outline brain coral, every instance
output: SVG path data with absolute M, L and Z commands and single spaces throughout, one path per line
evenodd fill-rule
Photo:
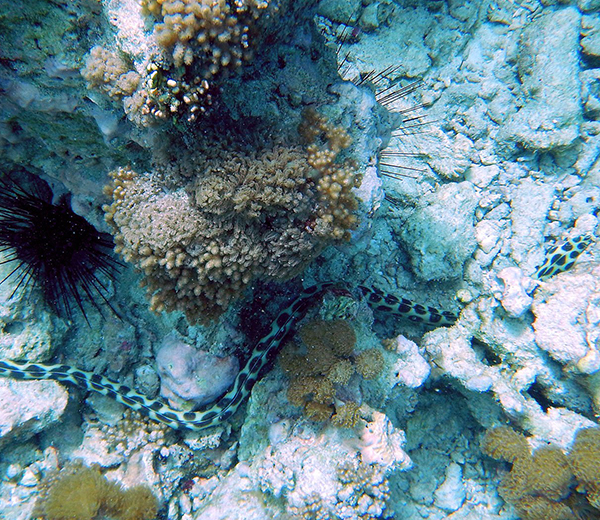
M 318 120 L 319 127 L 312 137 L 314 147 L 309 150 L 299 146 L 275 145 L 249 149 L 232 141 L 206 139 L 207 145 L 199 151 L 156 168 L 154 172 L 140 174 L 128 168 L 121 168 L 111 174 L 114 181 L 106 190 L 114 202 L 105 208 L 107 221 L 114 231 L 116 251 L 145 274 L 144 282 L 151 296 L 151 308 L 156 311 L 182 310 L 190 321 L 215 319 L 255 279 L 286 280 L 296 275 L 332 240 L 347 238 L 356 221 L 353 211 L 357 204 L 351 190 L 361 179 L 349 162 L 334 163 L 340 150 L 350 143 L 345 133 Z M 325 153 L 329 158 L 320 165 L 311 166 L 316 153 Z

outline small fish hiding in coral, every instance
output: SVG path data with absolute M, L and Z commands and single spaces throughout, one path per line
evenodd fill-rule
M 582 235 L 568 240 L 562 244 L 553 247 L 548 251 L 544 262 L 539 268 L 533 277 L 539 280 L 545 281 L 556 274 L 567 271 L 572 268 L 578 258 L 592 242 L 592 237 L 588 235 Z
M 113 244 L 109 235 L 99 232 L 83 217 L 72 211 L 68 198 L 64 197 L 56 204 L 52 203 L 49 195 L 44 193 L 39 185 L 30 191 L 10 179 L 0 179 L 0 253 L 6 253 L 0 264 L 15 262 L 16 266 L 0 283 L 14 276 L 16 285 L 10 296 L 35 284 L 42 290 L 45 300 L 57 314 L 72 319 L 74 306 L 79 308 L 87 322 L 87 316 L 84 306 L 85 298 L 102 314 L 101 300 L 117 315 L 107 298 L 107 289 L 99 274 L 113 281 L 120 263 L 112 255 Z

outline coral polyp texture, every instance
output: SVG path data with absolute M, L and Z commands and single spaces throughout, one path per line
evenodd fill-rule
M 504 460 L 512 464 L 512 468 L 502 479 L 499 486 L 499 492 L 506 502 L 512 503 L 522 520 L 556 520 L 600 517 L 600 427 L 579 429 L 570 450 L 566 453 L 557 446 L 551 445 L 544 445 L 532 451 L 525 437 L 508 427 L 500 426 L 488 431 L 485 435 L 482 448 L 484 452 L 496 459 Z
M 78 462 L 50 476 L 41 484 L 40 495 L 34 511 L 34 517 L 49 520 L 91 520 L 102 515 L 119 520 L 152 520 L 156 517 L 158 510 L 158 502 L 150 488 L 141 485 L 125 490 L 118 483 L 108 481 L 96 467 L 88 468 Z
M 130 96 L 137 88 L 140 81 L 140 75 L 132 69 L 121 55 L 112 52 L 101 46 L 96 46 L 91 49 L 89 54 L 86 59 L 86 64 L 81 73 L 90 88 L 94 87 L 104 91 L 112 98 L 119 100 L 126 96 Z
M 215 75 L 222 69 L 229 67 L 235 68 L 251 57 L 255 36 L 256 21 L 269 5 L 267 0 L 142 0 L 142 11 L 154 17 L 156 21 L 154 31 L 158 43 L 170 51 L 175 66 L 190 65 L 194 62 L 200 62 L 204 77 L 208 79 Z
M 286 345 L 279 358 L 279 363 L 290 380 L 287 392 L 287 398 L 291 404 L 302 407 L 306 416 L 317 421 L 324 421 L 331 419 L 334 424 L 344 427 L 354 427 L 359 419 L 359 405 L 351 400 L 342 401 L 336 398 L 337 390 L 347 385 L 354 374 L 358 373 L 365 379 L 373 379 L 382 371 L 384 363 L 382 353 L 373 348 L 355 355 L 356 335 L 352 326 L 349 322 L 342 320 L 325 321 L 314 320 L 305 324 L 298 332 L 302 342 L 302 348 L 297 348 L 292 345 Z
M 308 152 L 300 146 L 275 145 L 249 150 L 223 140 L 210 143 L 187 160 L 159 167 L 152 173 L 140 174 L 128 168 L 121 168 L 111 173 L 114 182 L 106 189 L 114 202 L 105 208 L 107 221 L 115 232 L 116 251 L 145 274 L 144 282 L 151 296 L 151 308 L 156 311 L 182 310 L 191 321 L 218 317 L 254 279 L 286 280 L 298 274 L 328 243 L 349 237 L 349 232 L 356 224 L 355 210 L 357 203 L 350 189 L 359 184 L 360 174 L 346 162 L 334 163 L 335 158 L 349 140 L 343 131 L 331 126 L 319 145 Z M 316 165 L 310 158 L 324 150 L 329 159 Z M 313 143 L 322 133 L 323 121 L 314 133 Z

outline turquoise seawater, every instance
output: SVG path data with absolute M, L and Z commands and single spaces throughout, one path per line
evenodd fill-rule
M 1 4 L 0 39 L 0 519 L 93 520 L 426 519 L 600 519 L 600 271 L 596 238 L 600 205 L 600 1 L 488 0 L 483 2 L 444 0 L 34 0 Z

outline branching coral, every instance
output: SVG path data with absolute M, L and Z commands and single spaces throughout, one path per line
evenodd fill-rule
M 335 400 L 336 386 L 342 386 L 348 383 L 353 374 L 358 371 L 363 376 L 375 377 L 383 367 L 383 357 L 374 348 L 353 356 L 357 336 L 349 322 L 342 320 L 327 321 L 315 320 L 304 325 L 299 332 L 304 351 L 290 345 L 285 346 L 279 357 L 280 365 L 290 378 L 288 390 L 288 400 L 294 405 L 303 407 L 306 416 L 316 421 L 324 421 L 331 418 L 334 424 L 345 427 L 351 427 L 357 424 L 360 417 L 358 404 L 351 401 L 340 403 Z
M 336 162 L 339 153 L 350 145 L 351 139 L 345 129 L 333 125 L 323 116 L 313 110 L 309 109 L 304 112 L 304 119 L 299 129 L 300 136 L 308 143 L 308 163 L 319 171 L 320 175 L 317 181 L 317 188 L 320 195 L 322 207 L 319 211 L 319 220 L 315 229 L 318 234 L 325 235 L 331 234 L 336 238 L 348 238 L 348 230 L 354 228 L 357 222 L 354 212 L 358 205 L 351 189 L 359 186 L 361 178 L 356 175 L 356 164 L 351 160 L 347 160 L 341 163 Z
M 232 136 L 225 135 L 220 142 L 208 140 L 195 154 L 168 165 L 159 166 L 154 174 L 139 174 L 125 167 L 111 173 L 114 182 L 106 189 L 114 202 L 105 208 L 107 221 L 114 230 L 116 250 L 145 273 L 145 283 L 152 298 L 151 307 L 156 311 L 182 310 L 191 320 L 216 318 L 255 278 L 285 280 L 296 275 L 330 242 L 347 236 L 356 219 L 352 213 L 357 203 L 350 191 L 334 200 L 316 189 L 315 183 L 331 175 L 344 176 L 344 186 L 356 186 L 361 176 L 342 162 L 339 166 L 331 163 L 322 171 L 312 168 L 302 147 L 275 145 L 252 150 L 231 142 Z M 344 133 L 332 126 L 329 133 L 336 136 L 322 146 L 339 151 L 339 135 Z
M 195 120 L 212 102 L 212 95 L 225 71 L 237 68 L 250 59 L 257 45 L 259 32 L 257 23 L 261 17 L 272 20 L 276 13 L 276 8 L 270 9 L 268 0 L 146 0 L 142 0 L 142 12 L 154 20 L 154 34 L 158 44 L 166 50 L 172 64 L 164 70 L 154 65 L 142 95 L 132 100 L 128 107 L 129 112 L 139 119 L 139 114 L 148 113 L 158 118 L 182 115 L 189 121 Z
M 207 80 L 183 69 L 166 69 L 155 63 L 150 63 L 137 91 L 132 95 L 123 100 L 124 109 L 130 120 L 141 126 L 148 126 L 158 120 L 164 120 L 170 118 L 192 122 L 196 120 L 198 116 L 205 113 L 212 104 L 215 90 Z
M 91 49 L 82 73 L 90 86 L 100 89 L 116 99 L 123 99 L 123 106 L 130 120 L 141 126 L 148 126 L 159 120 L 169 119 L 194 121 L 210 107 L 226 71 L 236 69 L 251 58 L 266 27 L 272 24 L 283 7 L 281 1 L 256 0 L 141 0 L 142 13 L 154 23 L 154 34 L 156 41 L 163 51 L 152 56 L 152 60 L 141 77 L 136 71 L 131 71 L 122 55 L 98 46 Z
M 550 445 L 539 448 L 532 453 L 525 438 L 508 427 L 499 427 L 487 432 L 482 447 L 484 452 L 494 458 L 508 461 L 512 463 L 511 471 L 504 476 L 499 487 L 499 493 L 506 501 L 514 504 L 515 508 L 523 520 L 558 520 L 600 517 L 600 503 L 598 499 L 600 487 L 600 428 L 581 429 L 568 455 L 557 447 Z
M 50 477 L 43 483 L 40 497 L 36 505 L 34 516 L 44 518 L 48 520 L 91 520 L 101 514 L 108 516 L 117 520 L 151 520 L 156 517 L 158 509 L 158 501 L 147 486 L 137 486 L 124 491 L 118 483 L 108 481 L 96 468 L 89 468 L 82 465 L 73 465 L 62 470 L 57 474 Z
M 154 31 L 158 43 L 169 50 L 176 66 L 189 65 L 196 61 L 200 62 L 204 76 L 208 79 L 217 74 L 224 68 L 230 67 L 235 68 L 251 57 L 256 35 L 256 20 L 265 12 L 269 2 L 265 0 L 237 0 L 233 2 L 225 0 L 142 0 L 142 7 L 145 14 L 153 16 L 156 20 Z

